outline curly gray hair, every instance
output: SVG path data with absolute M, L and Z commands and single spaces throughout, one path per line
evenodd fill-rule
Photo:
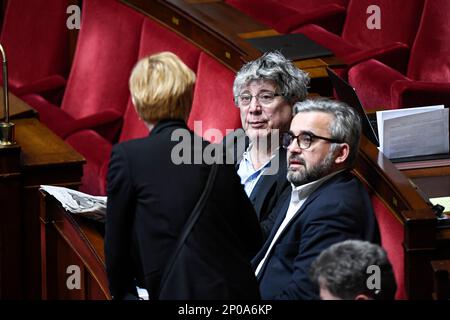
M 235 99 L 235 104 L 238 105 L 237 98 L 243 86 L 254 80 L 270 80 L 275 82 L 278 88 L 287 101 L 292 105 L 297 102 L 305 99 L 307 95 L 307 91 L 310 79 L 309 75 L 295 66 L 292 62 L 286 59 L 281 53 L 275 51 L 266 53 L 259 58 L 244 65 L 237 74 L 233 86 L 233 92 Z

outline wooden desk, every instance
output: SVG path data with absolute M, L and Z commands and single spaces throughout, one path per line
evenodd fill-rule
M 24 102 L 11 93 L 9 93 L 10 113 L 10 119 L 25 118 L 33 117 L 37 116 L 37 112 L 32 108 L 29 106 Z M 0 112 L 0 121 L 4 121 L 4 110 L 3 103 L 1 103 Z M 0 88 L 0 101 L 3 101 L 3 88 Z
M 81 184 L 82 166 L 85 161 L 83 157 L 42 124 L 35 118 L 14 119 L 17 145 L 10 147 L 0 147 L 0 199 L 2 206 L 0 213 L 1 224 L 0 261 L 1 265 L 0 274 L 0 297 L 5 299 L 37 299 L 41 297 L 41 292 L 39 212 L 39 202 L 38 189 L 41 184 L 50 184 L 76 188 Z M 35 115 L 33 111 L 15 96 L 10 101 L 11 113 L 18 116 Z
M 236 9 L 219 0 L 121 0 L 126 4 L 140 11 L 161 23 L 212 55 L 234 71 L 239 70 L 244 63 L 258 58 L 262 53 L 244 40 L 249 38 L 276 35 L 278 32 L 258 22 Z M 326 71 L 327 66 L 334 67 L 343 66 L 342 62 L 334 57 L 323 57 L 325 58 L 310 59 L 295 61 L 296 65 L 310 74 L 311 78 L 311 91 L 324 96 L 331 96 L 331 86 Z
M 411 179 L 413 183 L 419 187 L 426 197 L 427 196 L 428 198 L 450 196 L 450 166 L 441 166 L 443 167 L 426 168 L 403 170 L 401 170 L 407 177 Z
M 360 149 L 360 158 L 357 163 L 356 172 L 361 178 L 385 205 L 391 211 L 390 215 L 394 217 L 391 223 L 397 223 L 402 230 L 402 235 L 398 241 L 399 250 L 403 251 L 404 276 L 403 280 L 408 299 L 431 299 L 433 288 L 433 276 L 430 264 L 432 260 L 439 259 L 442 254 L 450 253 L 450 246 L 441 251 L 438 239 L 442 230 L 437 228 L 437 221 L 436 217 L 424 199 L 410 182 L 408 178 L 397 169 L 366 137 L 362 137 L 362 141 Z
M 104 231 L 101 225 L 87 219 L 73 215 L 64 210 L 59 203 L 52 197 L 41 191 L 41 209 L 40 214 L 42 242 L 41 246 L 42 264 L 42 299 L 99 300 L 111 299 L 109 292 L 105 267 L 104 244 L 103 237 Z M 75 275 L 75 271 L 69 272 L 74 267 L 80 271 L 80 287 L 76 288 L 67 286 L 68 276 Z

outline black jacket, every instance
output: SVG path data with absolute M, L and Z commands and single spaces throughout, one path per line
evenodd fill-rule
M 363 185 L 348 171 L 343 171 L 326 181 L 309 196 L 280 235 L 258 275 L 261 295 L 262 299 L 319 299 L 319 289 L 310 280 L 309 274 L 311 264 L 319 254 L 333 244 L 350 239 L 358 239 L 378 243 L 380 241 L 378 225 L 374 214 L 370 199 Z M 255 269 L 263 258 L 278 228 L 284 219 L 290 203 L 292 189 L 287 189 L 274 209 L 280 211 L 268 240 L 252 262 Z
M 171 155 L 179 141 L 171 141 L 172 132 L 177 129 L 188 130 L 183 121 L 162 121 L 157 124 L 148 137 L 118 144 L 113 147 L 108 174 L 108 198 L 105 245 L 106 264 L 111 293 L 117 299 L 121 299 L 127 292 L 134 292 L 136 282 L 148 290 L 150 299 L 158 299 L 160 281 L 163 271 L 186 221 L 204 188 L 211 166 L 203 164 L 174 164 Z M 176 281 L 169 279 L 162 299 L 257 299 L 259 295 L 255 278 L 251 269 L 250 260 L 261 245 L 261 236 L 257 220 L 251 204 L 248 200 L 233 166 L 220 165 L 213 190 L 204 210 L 181 252 L 176 265 Z M 193 145 L 194 133 L 185 130 L 192 141 L 188 144 Z M 203 148 L 208 144 L 204 142 L 199 146 Z M 193 152 L 184 154 L 190 155 L 193 161 Z
M 276 214 L 272 213 L 274 207 L 284 190 L 290 187 L 290 183 L 286 180 L 287 170 L 286 150 L 281 146 L 278 151 L 277 157 L 276 161 L 272 160 L 272 164 L 278 162 L 278 171 L 276 174 L 266 175 L 262 175 L 258 181 L 249 197 L 255 209 L 263 234 L 264 238 L 267 238 L 272 228 Z M 243 153 L 247 148 L 249 144 L 249 140 L 242 129 L 239 129 L 224 138 L 225 154 L 233 154 L 234 163 L 237 171 L 243 156 Z M 237 147 L 239 143 L 243 143 L 245 147 L 240 150 Z M 271 218 L 268 217 L 271 212 Z

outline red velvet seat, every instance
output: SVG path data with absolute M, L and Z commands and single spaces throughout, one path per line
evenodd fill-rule
M 305 34 L 310 38 L 334 52 L 334 54 L 350 66 L 372 58 L 379 60 L 393 67 L 402 72 L 406 71 L 409 52 L 415 37 L 422 13 L 424 0 L 350 0 L 347 9 L 347 13 L 341 37 L 327 31 L 319 26 L 311 24 L 302 27 L 292 32 Z M 367 8 L 372 5 L 377 5 L 380 9 L 381 29 L 368 29 L 367 24 L 368 19 L 373 13 L 367 14 Z
M 350 69 L 349 74 L 349 81 L 355 87 L 362 102 L 366 108 L 388 109 L 439 104 L 450 105 L 450 25 L 447 15 L 450 10 L 450 2 L 446 0 L 426 0 L 421 23 L 413 46 L 406 76 L 377 61 L 371 60 L 360 64 Z
M 84 166 L 81 191 L 91 194 L 103 195 L 106 194 L 106 179 L 110 154 L 111 153 L 112 143 L 93 130 L 82 130 L 69 136 L 66 141 L 82 154 L 86 159 L 88 163 Z M 170 51 L 178 55 L 194 72 L 196 71 L 200 54 L 200 50 L 173 32 L 149 19 L 145 19 L 142 28 L 140 35 L 140 41 L 139 58 L 163 51 Z M 125 113 L 123 117 L 123 126 L 120 133 L 119 142 L 144 137 L 149 134 L 149 130 L 143 121 L 139 119 L 134 107 L 129 99 Z M 90 145 L 94 144 L 97 148 L 86 147 L 86 143 Z M 127 87 L 128 82 L 126 79 L 125 83 Z
M 66 82 L 69 66 L 69 45 L 68 30 L 66 25 L 68 1 L 64 0 L 13 0 L 7 2 L 0 42 L 4 47 L 8 58 L 9 74 L 9 83 L 11 91 L 20 96 L 31 93 L 45 94 L 49 96 L 59 89 L 61 94 Z
M 396 299 L 400 299 L 402 300 L 407 299 L 405 287 L 405 282 L 404 257 L 403 246 L 404 232 L 402 224 L 394 216 L 394 215 L 376 195 L 372 194 L 371 196 L 372 202 L 379 227 L 381 236 L 381 245 L 386 251 L 389 259 L 392 264 L 397 285 Z
M 200 56 L 194 95 L 193 105 L 187 125 L 199 135 L 212 142 L 221 142 L 216 137 L 205 135 L 205 131 L 209 129 L 218 129 L 223 137 L 227 133 L 227 129 L 232 130 L 241 127 L 240 115 L 239 110 L 234 103 L 232 91 L 235 73 L 222 64 L 205 53 L 202 52 Z M 201 121 L 201 126 L 195 127 L 194 121 Z M 213 136 L 215 132 L 209 131 Z
M 170 51 L 179 56 L 187 66 L 191 68 L 195 73 L 197 70 L 198 62 L 200 54 L 200 49 L 192 45 L 176 34 L 161 26 L 155 22 L 149 19 L 145 19 L 142 31 L 139 58 L 163 51 Z M 124 118 L 123 126 L 119 141 L 125 141 L 131 139 L 142 137 L 148 134 L 148 130 L 143 121 L 139 119 L 131 102 L 129 102 Z
M 84 0 L 83 4 L 81 30 L 79 34 L 78 41 L 72 68 L 62 103 L 60 108 L 44 102 L 34 94 L 23 98 L 39 111 L 42 122 L 59 135 L 65 137 L 74 132 L 84 129 L 96 129 L 111 142 L 117 135 L 129 96 L 127 83 L 129 75 L 138 55 L 139 47 L 139 40 L 144 16 L 115 0 Z
M 348 0 L 226 0 L 225 2 L 250 16 L 282 33 L 287 33 L 294 29 L 307 24 L 313 23 L 319 25 L 333 33 L 340 34 L 345 16 L 345 10 Z

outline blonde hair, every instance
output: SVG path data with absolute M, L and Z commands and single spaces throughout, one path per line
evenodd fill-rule
M 131 74 L 129 81 L 129 86 L 134 105 L 140 117 L 147 123 L 153 123 L 165 119 L 181 119 L 186 120 L 189 114 L 191 108 L 193 96 L 193 88 L 196 78 L 194 72 L 188 67 L 174 54 L 170 52 L 162 52 L 141 59 L 135 66 Z

